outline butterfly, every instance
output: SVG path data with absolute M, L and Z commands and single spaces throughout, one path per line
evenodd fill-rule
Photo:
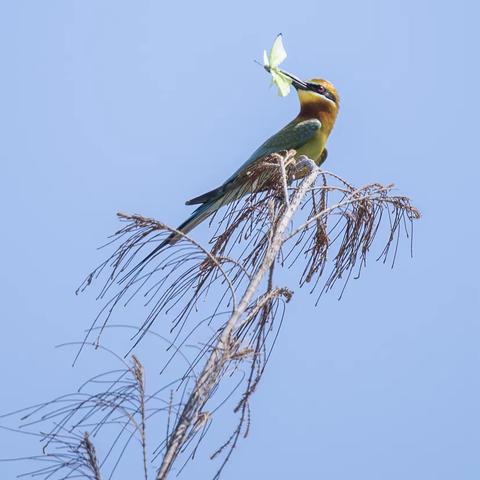
M 273 83 L 277 86 L 279 95 L 284 96 L 289 95 L 292 79 L 285 75 L 278 67 L 286 58 L 287 54 L 283 44 L 282 34 L 279 34 L 276 38 L 273 44 L 269 56 L 264 49 L 263 58 L 263 66 L 272 76 Z

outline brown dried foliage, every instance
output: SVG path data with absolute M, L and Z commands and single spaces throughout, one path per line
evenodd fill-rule
M 109 244 L 117 245 L 112 255 L 87 277 L 80 290 L 84 289 L 103 273 L 109 271 L 98 297 L 106 302 L 84 340 L 85 345 L 92 343 L 90 336 L 97 332 L 93 344 L 99 345 L 100 337 L 116 308 L 141 297 L 149 312 L 132 338 L 135 346 L 149 332 L 161 313 L 171 314 L 169 355 L 161 374 L 184 350 L 199 325 L 207 325 L 213 333 L 207 340 L 203 339 L 195 356 L 188 360 L 188 367 L 181 377 L 172 380 L 170 393 L 154 411 L 162 411 L 168 415 L 165 438 L 153 452 L 153 459 L 161 461 L 155 477 L 159 480 L 167 478 L 173 465 L 182 456 L 186 462 L 194 457 L 201 442 L 212 425 L 218 406 L 236 397 L 233 407 L 237 420 L 233 431 L 211 457 L 222 458 L 215 477 L 219 476 L 240 438 L 248 434 L 250 423 L 250 399 L 260 381 L 284 315 L 285 305 L 293 297 L 290 288 L 276 285 L 282 271 L 300 266 L 299 284 L 316 293 L 316 301 L 342 279 L 342 291 L 354 271 L 359 275 L 375 239 L 382 233 L 386 235 L 378 258 L 386 261 L 392 248 L 394 261 L 402 230 L 411 238 L 412 222 L 420 216 L 407 197 L 394 195 L 392 185 L 369 184 L 358 189 L 334 174 L 318 169 L 307 159 L 300 159 L 301 165 L 294 159 L 295 151 L 277 153 L 253 166 L 238 182 L 244 190 L 244 197 L 226 206 L 209 221 L 217 226 L 208 250 L 183 233 L 179 242 L 164 249 L 146 263 L 140 263 L 150 249 L 176 230 L 156 220 L 138 215 L 119 214 L 120 221 L 127 223 L 113 237 Z M 143 439 L 142 448 L 145 479 L 148 471 L 145 434 L 145 405 L 158 400 L 157 395 L 145 396 L 142 366 L 134 357 L 133 370 L 136 405 L 134 430 Z M 205 299 L 211 299 L 208 315 L 200 322 L 197 312 L 205 308 Z M 116 392 L 108 405 L 116 412 L 121 399 Z M 67 423 L 61 421 L 61 428 L 53 431 L 48 438 L 57 438 Z M 237 384 L 227 392 L 232 378 L 238 378 Z M 299 171 L 308 173 L 303 179 L 295 179 Z M 98 405 L 98 397 L 94 396 L 87 401 Z M 84 409 L 76 404 L 75 414 Z

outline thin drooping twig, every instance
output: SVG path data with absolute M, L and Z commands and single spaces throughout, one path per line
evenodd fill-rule
M 59 397 L 51 401 L 15 412 L 22 414 L 21 432 L 37 436 L 43 445 L 41 456 L 31 456 L 24 459 L 38 461 L 45 466 L 28 473 L 32 476 L 63 480 L 72 478 L 74 473 L 93 480 L 113 477 L 117 467 L 132 439 L 137 440 L 141 448 L 142 467 L 144 480 L 148 480 L 150 467 L 147 452 L 146 423 L 166 410 L 167 404 L 158 396 L 158 392 L 147 394 L 145 388 L 144 366 L 134 354 L 131 365 L 103 346 L 98 349 L 111 355 L 120 363 L 122 368 L 96 375 L 81 385 L 77 392 Z M 102 437 L 102 445 L 108 449 L 99 462 L 91 437 Z M 37 433 L 25 430 L 48 421 L 54 423 L 50 431 Z
M 53 421 L 55 425 L 47 435 L 39 435 L 47 445 L 66 445 L 70 453 L 65 457 L 49 453 L 31 459 L 53 462 L 53 466 L 38 470 L 34 474 L 53 479 L 68 479 L 73 465 L 86 463 L 78 448 L 86 429 L 92 437 L 105 431 L 104 426 L 117 427 L 119 431 L 99 466 L 104 477 L 113 478 L 119 462 L 133 437 L 141 444 L 143 478 L 160 458 L 160 464 L 154 475 L 159 480 L 169 479 L 173 465 L 182 458 L 178 474 L 193 457 L 212 426 L 218 410 L 229 403 L 237 419 L 234 430 L 209 458 L 223 458 L 214 478 L 218 478 L 241 437 L 247 436 L 251 425 L 250 399 L 261 380 L 284 319 L 286 305 L 294 294 L 289 287 L 275 285 L 282 272 L 296 263 L 301 263 L 300 287 L 309 284 L 310 293 L 318 290 L 318 298 L 342 279 L 342 292 L 350 278 L 358 278 L 374 240 L 386 223 L 387 239 L 378 258 L 385 261 L 392 245 L 395 259 L 400 231 L 410 237 L 406 225 L 421 216 L 406 197 L 392 194 L 393 185 L 369 184 L 359 189 L 334 174 L 320 169 L 307 158 L 295 159 L 295 151 L 275 153 L 250 167 L 233 186 L 239 197 L 210 218 L 217 225 L 209 250 L 187 236 L 157 220 L 139 215 L 118 215 L 127 225 L 117 232 L 110 243 L 118 242 L 115 252 L 86 278 L 85 288 L 105 270 L 110 271 L 98 298 L 111 294 L 88 333 L 98 332 L 97 341 L 82 343 L 100 348 L 100 336 L 115 309 L 140 299 L 149 312 L 134 330 L 132 350 L 152 328 L 161 313 L 169 314 L 171 325 L 163 340 L 167 342 L 166 358 L 160 358 L 160 384 L 153 388 L 154 394 L 146 394 L 143 367 L 133 354 L 132 365 L 119 358 L 125 368 L 96 376 L 84 385 L 107 384 L 107 391 L 87 393 L 80 388 L 77 394 L 63 396 L 34 409 L 33 414 L 48 411 L 29 425 Z M 165 437 L 154 427 L 148 426 L 149 436 L 156 435 L 157 447 L 147 449 L 146 426 L 157 413 L 165 415 Z M 179 242 L 162 250 L 158 256 L 145 256 L 146 252 L 173 233 L 179 234 Z M 187 364 L 178 374 L 176 358 Z M 105 460 L 116 462 L 108 474 Z M 212 297 L 214 308 L 205 301 Z
M 223 369 L 224 363 L 231 351 L 232 332 L 242 324 L 242 317 L 245 313 L 263 278 L 267 274 L 280 250 L 284 240 L 284 234 L 291 220 L 301 203 L 307 191 L 314 183 L 320 172 L 318 167 L 312 161 L 304 162 L 310 166 L 310 172 L 303 180 L 293 196 L 291 203 L 286 207 L 284 212 L 275 226 L 270 245 L 262 262 L 255 274 L 251 279 L 242 297 L 225 326 L 194 387 L 178 421 L 170 437 L 170 441 L 157 476 L 157 480 L 165 480 L 183 444 L 187 431 L 196 420 L 211 392 L 218 379 L 218 373 Z
M 139 396 L 138 408 L 140 415 L 140 419 L 138 427 L 142 452 L 144 476 L 144 480 L 148 480 L 148 470 L 147 463 L 148 465 L 147 450 L 146 427 L 146 401 L 145 388 L 144 367 L 135 355 L 132 355 L 133 371 L 137 382 L 138 398 Z
M 100 468 L 98 462 L 95 448 L 93 444 L 90 439 L 88 432 L 85 432 L 83 440 L 82 445 L 87 455 L 88 462 L 87 462 L 90 467 L 95 480 L 101 480 Z

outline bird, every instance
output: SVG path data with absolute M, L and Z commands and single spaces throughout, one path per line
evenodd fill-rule
M 187 219 L 176 229 L 185 235 L 217 211 L 221 207 L 233 201 L 250 192 L 245 190 L 245 173 L 257 162 L 274 153 L 292 149 L 296 151 L 295 158 L 306 156 L 312 160 L 319 166 L 325 161 L 328 153 L 326 147 L 327 140 L 334 126 L 339 108 L 339 96 L 334 86 L 328 80 L 317 78 L 304 81 L 285 71 L 281 71 L 283 75 L 287 76 L 290 80 L 297 93 L 300 105 L 300 111 L 295 118 L 256 149 L 243 165 L 239 168 L 221 185 L 214 189 L 187 201 L 185 205 L 199 205 Z M 173 244 L 182 238 L 180 234 L 173 232 L 146 257 L 140 262 L 143 264 L 156 255 L 165 247 Z

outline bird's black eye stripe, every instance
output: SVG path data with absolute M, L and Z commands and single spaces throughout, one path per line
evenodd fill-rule
M 314 83 L 308 83 L 307 85 L 310 90 L 323 94 L 326 90 L 324 86 Z
M 317 84 L 313 83 L 308 83 L 307 85 L 309 89 L 313 91 L 321 94 L 334 102 L 336 102 L 336 100 L 335 96 L 322 85 Z

